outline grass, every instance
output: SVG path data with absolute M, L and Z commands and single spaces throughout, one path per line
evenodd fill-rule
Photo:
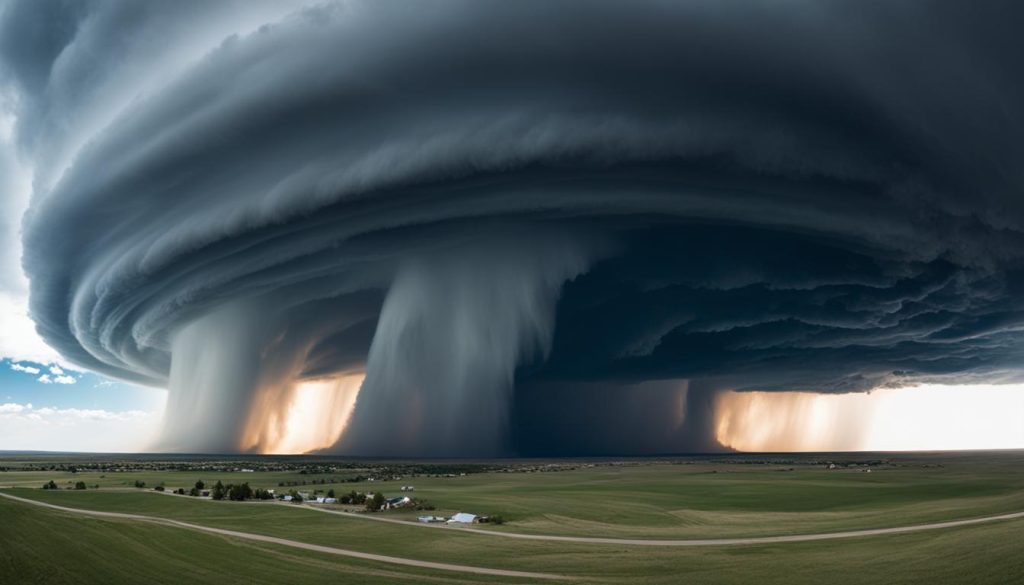
M 204 534 L 180 529 L 130 521 L 84 518 L 32 507 L 0 499 L 0 583 L 90 584 L 127 583 L 177 584 L 182 583 L 242 583 L 301 584 L 321 582 L 340 582 L 356 584 L 386 584 L 398 582 L 478 582 L 480 578 L 465 579 L 458 575 L 371 563 Z
M 415 495 L 436 505 L 438 515 L 460 511 L 501 515 L 511 523 L 494 529 L 547 534 L 653 538 L 689 538 L 756 536 L 876 528 L 982 516 L 1024 509 L 1024 454 L 1017 451 L 996 454 L 895 456 L 866 474 L 859 469 L 829 470 L 797 458 L 795 463 L 744 464 L 685 460 L 676 463 L 633 461 L 545 473 L 482 473 L 451 477 L 421 477 L 387 481 L 306 485 L 297 489 L 381 491 L 390 496 L 400 494 L 399 487 L 412 482 L 416 487 Z M 281 490 L 279 482 L 316 481 L 343 474 L 305 475 L 289 472 L 258 473 L 150 471 L 115 473 L 21 472 L 0 472 L 0 485 L 37 488 L 50 479 L 67 488 L 77 480 L 107 488 L 128 488 L 138 479 L 151 487 L 163 482 L 168 488 L 189 487 L 199 478 L 209 486 L 219 480 L 228 483 L 249 482 L 251 486 Z M 393 514 L 411 519 L 415 513 Z
M 903 457 L 869 474 L 847 470 L 826 471 L 819 465 L 797 465 L 791 473 L 788 465 L 743 465 L 724 463 L 608 465 L 549 473 L 496 473 L 335 486 L 338 490 L 383 488 L 386 494 L 403 484 L 415 483 L 417 496 L 427 498 L 443 510 L 504 514 L 511 522 L 494 530 L 610 536 L 705 537 L 828 531 L 911 524 L 1024 510 L 1024 477 L 1021 452 L 990 455 Z M 459 531 L 388 524 L 324 514 L 280 504 L 216 502 L 156 494 L 150 491 L 46 491 L 33 487 L 8 492 L 73 507 L 139 513 L 356 550 L 427 560 L 570 575 L 595 583 L 643 582 L 744 583 L 993 583 L 1024 582 L 1024 562 L 1019 543 L 1024 541 L 1024 520 L 929 532 L 810 543 L 689 549 L 654 548 L 498 539 Z M 81 543 L 62 542 L 61 546 L 103 546 L 109 538 L 119 547 L 128 526 L 140 537 L 131 541 L 146 550 L 131 553 L 160 557 L 177 546 L 174 539 L 217 542 L 216 548 L 239 547 L 248 556 L 267 558 L 262 548 L 237 543 L 169 528 L 103 520 L 79 519 L 0 501 L 0 536 L 6 545 L 23 530 L 7 521 L 9 509 L 20 508 L 21 523 L 34 524 L 33 533 L 44 533 L 56 518 L 88 525 L 93 532 Z M 370 579 L 386 566 L 325 560 L 319 555 L 276 550 L 273 555 L 283 554 L 330 564 L 324 571 L 353 571 Z M 0 555 L 0 583 L 17 566 L 19 572 L 60 560 L 46 560 L 24 550 Z M 193 483 L 195 474 L 147 472 L 172 487 Z M 256 473 L 243 475 L 254 486 L 275 487 L 277 483 Z M 412 573 L 417 579 L 459 580 L 458 575 Z M 234 480 L 243 474 L 204 478 L 205 482 Z M 10 485 L 9 478 L 23 472 L 0 473 L 0 484 Z M 66 481 L 43 475 L 30 478 L 40 487 L 44 480 Z M 242 563 L 242 575 L 255 574 L 256 567 Z M 134 480 L 135 473 L 122 473 L 115 481 Z M 200 577 L 196 582 L 225 582 Z

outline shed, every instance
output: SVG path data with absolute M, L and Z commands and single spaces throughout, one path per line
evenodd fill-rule
M 477 517 L 473 514 L 465 513 L 460 512 L 452 516 L 448 521 L 450 523 L 474 523 Z

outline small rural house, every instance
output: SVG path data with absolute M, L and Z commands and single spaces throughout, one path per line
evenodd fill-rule
M 398 497 L 387 499 L 384 506 L 386 509 L 404 507 L 408 506 L 412 504 L 412 500 L 407 496 Z

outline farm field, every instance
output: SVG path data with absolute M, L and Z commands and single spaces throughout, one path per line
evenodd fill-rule
M 469 470 L 464 473 L 407 474 L 396 478 L 315 484 L 315 489 L 379 490 L 391 497 L 408 483 L 443 516 L 456 511 L 502 515 L 508 522 L 499 526 L 483 524 L 473 528 L 515 533 L 620 538 L 711 538 L 818 533 L 909 525 L 1024 511 L 1024 454 L 1017 452 L 963 454 L 794 456 L 660 460 L 439 463 Z M 417 512 L 390 511 L 350 516 L 318 513 L 305 504 L 214 501 L 129 487 L 137 480 L 171 489 L 190 486 L 194 481 L 236 483 L 281 490 L 277 483 L 342 479 L 342 472 L 315 474 L 292 471 L 244 472 L 187 470 L 87 471 L 92 460 L 65 457 L 62 463 L 77 462 L 76 472 L 37 469 L 42 460 L 25 456 L 0 460 L 3 493 L 78 509 L 137 514 L 363 552 L 478 567 L 550 573 L 596 583 L 626 582 L 641 574 L 648 582 L 781 583 L 820 582 L 822 570 L 831 572 L 830 581 L 842 583 L 880 582 L 903 583 L 952 582 L 1003 583 L 1024 578 L 1019 542 L 1024 541 L 1024 519 L 924 532 L 815 542 L 689 548 L 638 546 L 498 538 L 457 528 L 371 521 L 375 518 L 412 521 Z M 0 498 L 0 539 L 17 545 L 0 553 L 0 582 L 53 575 L 57 582 L 103 582 L 65 568 L 75 556 L 51 553 L 55 544 L 85 556 L 95 549 L 147 557 L 146 581 L 167 582 L 147 575 L 174 572 L 177 562 L 194 557 L 199 582 L 225 582 L 223 568 L 239 566 L 239 582 L 308 582 L 318 575 L 346 575 L 344 582 L 434 581 L 457 582 L 521 580 L 394 566 L 233 539 L 131 520 L 83 517 Z M 246 557 L 278 558 L 277 567 L 296 564 L 296 581 L 276 578 Z M 354 472 L 363 475 L 409 468 L 406 463 L 376 462 Z M 42 484 L 52 479 L 58 486 L 84 480 L 87 490 L 42 490 Z M 839 462 L 836 469 L 827 469 L 826 459 Z

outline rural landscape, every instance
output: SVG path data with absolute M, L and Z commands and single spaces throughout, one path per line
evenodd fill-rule
M 305 583 L 323 581 L 351 583 L 442 583 L 570 581 L 588 583 L 786 583 L 1008 583 L 1023 575 L 1024 507 L 1024 451 L 978 453 L 741 455 L 644 459 L 444 461 L 357 461 L 317 457 L 234 457 L 4 454 L 0 459 L 0 538 L 0 582 L 92 583 L 131 582 Z M 241 485 L 282 494 L 301 491 L 312 496 L 303 502 L 249 499 L 243 501 L 174 494 L 179 488 L 188 492 L 196 483 Z M 361 505 L 315 503 L 330 491 L 414 496 L 429 512 L 412 506 L 380 510 Z M 420 516 L 449 518 L 460 512 L 501 520 L 481 523 L 422 523 Z M 312 550 L 301 545 L 328 547 L 330 551 Z
M 605 585 L 1024 585 L 1024 1 L 1008 0 L 0 0 L 0 585 L 224 585 L 566 583 Z

